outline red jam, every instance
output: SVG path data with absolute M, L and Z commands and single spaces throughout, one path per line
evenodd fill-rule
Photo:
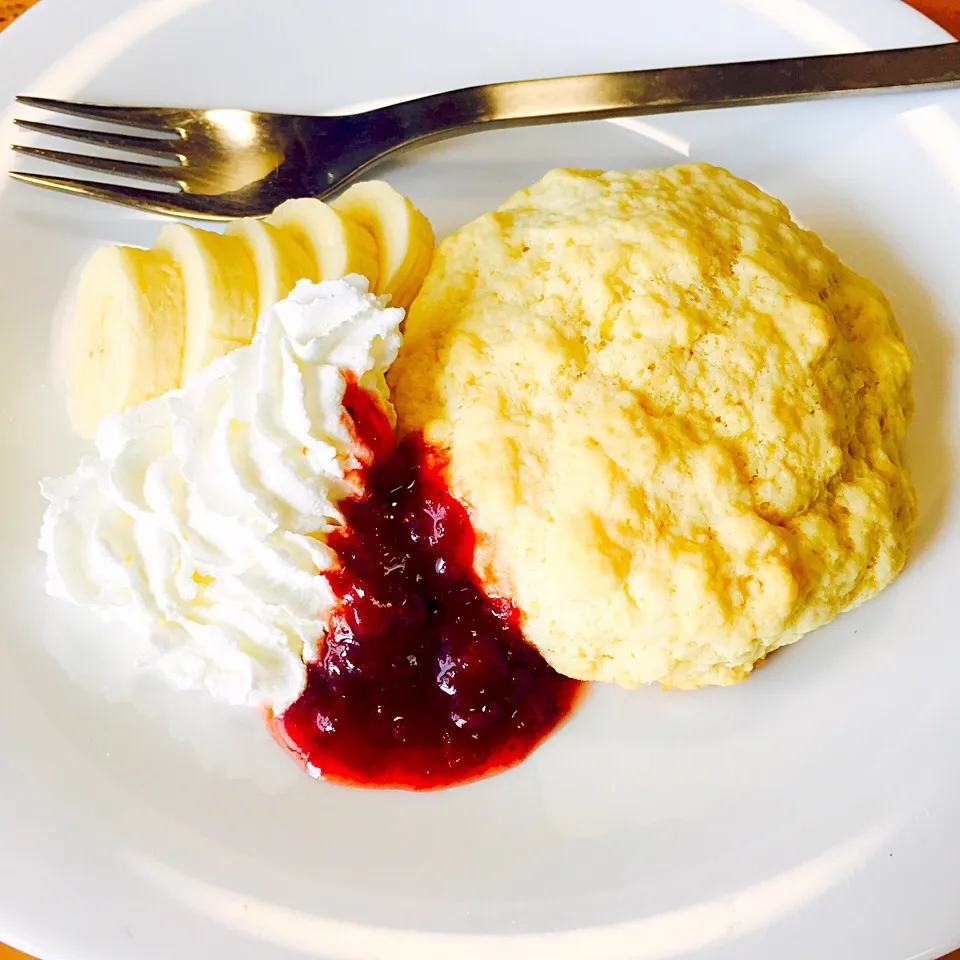
M 340 568 L 328 576 L 337 601 L 327 623 L 325 647 L 319 660 L 308 667 L 307 685 L 300 698 L 272 722 L 276 737 L 325 779 L 369 787 L 432 789 L 468 782 L 509 768 L 524 759 L 571 711 L 581 684 L 557 674 L 523 638 L 518 611 L 508 602 L 488 595 L 473 571 L 475 537 L 467 512 L 446 488 L 443 460 L 419 438 L 409 438 L 395 448 L 389 423 L 373 396 L 351 384 L 344 399 L 358 438 L 372 462 L 362 470 L 363 496 L 340 504 L 347 524 L 328 539 L 340 560 Z

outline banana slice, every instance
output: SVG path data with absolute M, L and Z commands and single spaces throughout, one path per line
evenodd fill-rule
M 312 259 L 303 247 L 290 233 L 262 220 L 244 218 L 230 223 L 225 230 L 226 236 L 237 237 L 244 242 L 255 266 L 258 290 L 256 313 L 258 317 L 275 304 L 289 295 L 298 281 L 305 278 L 314 278 L 316 269 Z
M 315 264 L 315 271 L 309 278 L 318 281 L 337 278 L 353 272 L 368 277 L 372 289 L 376 289 L 378 273 L 378 254 L 374 238 L 365 227 L 351 219 L 343 216 L 322 201 L 312 198 L 291 199 L 281 205 L 265 220 L 295 238 L 307 251 Z
M 215 359 L 252 340 L 258 315 L 258 280 L 252 257 L 245 242 L 237 236 L 226 236 L 180 224 L 163 228 L 154 248 L 172 256 L 181 271 L 185 297 L 185 324 L 181 383 Z
M 407 308 L 418 293 L 431 262 L 435 240 L 430 223 L 411 201 L 384 181 L 366 181 L 351 186 L 330 204 L 337 210 L 367 228 L 374 237 L 379 254 L 379 280 L 375 287 L 377 292 L 391 294 L 391 305 Z
M 74 311 L 65 333 L 68 410 L 74 426 L 81 435 L 92 438 L 101 418 L 179 386 L 184 338 L 184 292 L 181 276 L 171 256 L 164 252 L 126 247 L 106 247 L 97 251 L 84 267 L 78 285 Z

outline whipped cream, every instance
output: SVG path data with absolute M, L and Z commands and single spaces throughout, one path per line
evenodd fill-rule
M 47 555 L 47 591 L 144 632 L 151 641 L 151 662 L 181 688 L 206 688 L 216 697 L 236 704 L 269 705 L 279 712 L 297 697 L 305 685 L 305 663 L 314 658 L 323 618 L 334 600 L 323 573 L 337 561 L 324 536 L 342 520 L 337 502 L 355 492 L 349 474 L 361 465 L 342 402 L 348 373 L 378 397 L 393 418 L 384 374 L 399 350 L 402 312 L 369 293 L 367 279 L 355 275 L 318 284 L 301 281 L 290 296 L 261 316 L 253 342 L 222 357 L 175 390 L 100 421 L 96 442 L 98 455 L 84 459 L 73 475 L 41 481 L 41 491 L 48 500 L 39 545 Z

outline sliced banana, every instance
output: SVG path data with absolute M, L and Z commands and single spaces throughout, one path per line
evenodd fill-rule
M 251 257 L 256 271 L 258 290 L 256 313 L 258 317 L 275 304 L 289 295 L 298 281 L 305 278 L 314 279 L 316 272 L 315 264 L 305 249 L 290 233 L 262 220 L 244 218 L 230 223 L 225 230 L 226 236 L 237 237 L 244 242 Z
M 176 387 L 216 358 L 252 341 L 258 316 L 288 295 L 300 278 L 320 281 L 358 272 L 368 278 L 373 291 L 390 294 L 392 305 L 408 307 L 415 297 L 430 266 L 435 241 L 430 224 L 411 202 L 383 181 L 372 181 L 352 186 L 330 206 L 313 198 L 288 200 L 264 220 L 243 219 L 229 224 L 224 235 L 179 224 L 164 228 L 152 250 L 109 246 L 98 251 L 85 266 L 79 281 L 75 309 L 64 336 L 69 412 L 78 433 L 93 437 L 100 418 Z
M 124 247 L 106 247 L 97 251 L 84 267 L 78 285 L 74 312 L 65 332 L 69 417 L 82 436 L 92 437 L 101 418 L 179 386 L 184 339 L 184 287 L 174 259 L 166 252 Z
M 181 383 L 218 357 L 252 341 L 258 315 L 258 281 L 253 259 L 243 239 L 235 236 L 226 236 L 180 224 L 163 228 L 154 249 L 165 252 L 173 257 L 181 272 L 185 297 L 185 324 Z
M 330 204 L 337 210 L 363 226 L 374 236 L 379 254 L 379 278 L 375 288 L 378 293 L 388 293 L 391 297 L 391 305 L 407 308 L 418 293 L 431 262 L 435 239 L 430 223 L 411 201 L 384 181 L 366 181 L 351 186 Z
M 309 278 L 316 281 L 334 279 L 353 272 L 368 277 L 372 289 L 376 289 L 379 258 L 374 238 L 364 226 L 350 218 L 343 216 L 322 201 L 312 198 L 286 200 L 266 220 L 297 240 L 309 252 L 316 270 Z
M 411 247 L 417 250 L 416 256 L 411 258 L 411 265 L 404 279 L 398 282 L 395 288 L 395 292 L 391 292 L 391 305 L 408 309 L 419 293 L 432 262 L 434 247 L 432 228 L 429 237 L 422 235 L 411 241 Z

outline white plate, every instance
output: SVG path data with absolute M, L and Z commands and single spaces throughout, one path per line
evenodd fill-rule
M 51 318 L 72 269 L 100 241 L 149 242 L 156 222 L 132 213 L 4 182 L 0 186 L 0 443 L 3 507 L 0 517 L 0 937 L 52 960 L 278 960 L 306 956 L 343 960 L 552 960 L 904 958 L 938 956 L 960 941 L 960 687 L 957 342 L 960 318 L 960 94 L 916 94 L 770 108 L 488 134 L 424 151 L 386 172 L 445 232 L 554 166 L 631 167 L 701 158 L 726 165 L 780 196 L 854 266 L 881 282 L 893 301 L 917 361 L 917 414 L 908 449 L 923 507 L 917 546 L 907 572 L 885 595 L 779 655 L 741 687 L 686 694 L 598 689 L 573 721 L 514 772 L 466 788 L 425 795 L 356 791 L 314 783 L 275 748 L 255 717 L 100 669 L 103 646 L 124 640 L 44 595 L 36 536 L 42 509 L 37 479 L 69 470 L 84 446 L 70 436 L 50 365 Z M 894 0 L 489 0 L 368 0 L 364 3 L 269 0 L 45 0 L 0 38 L 0 106 L 16 93 L 310 111 L 491 80 L 938 41 L 942 32 Z M 14 136 L 8 112 L 0 120 L 0 142 Z

